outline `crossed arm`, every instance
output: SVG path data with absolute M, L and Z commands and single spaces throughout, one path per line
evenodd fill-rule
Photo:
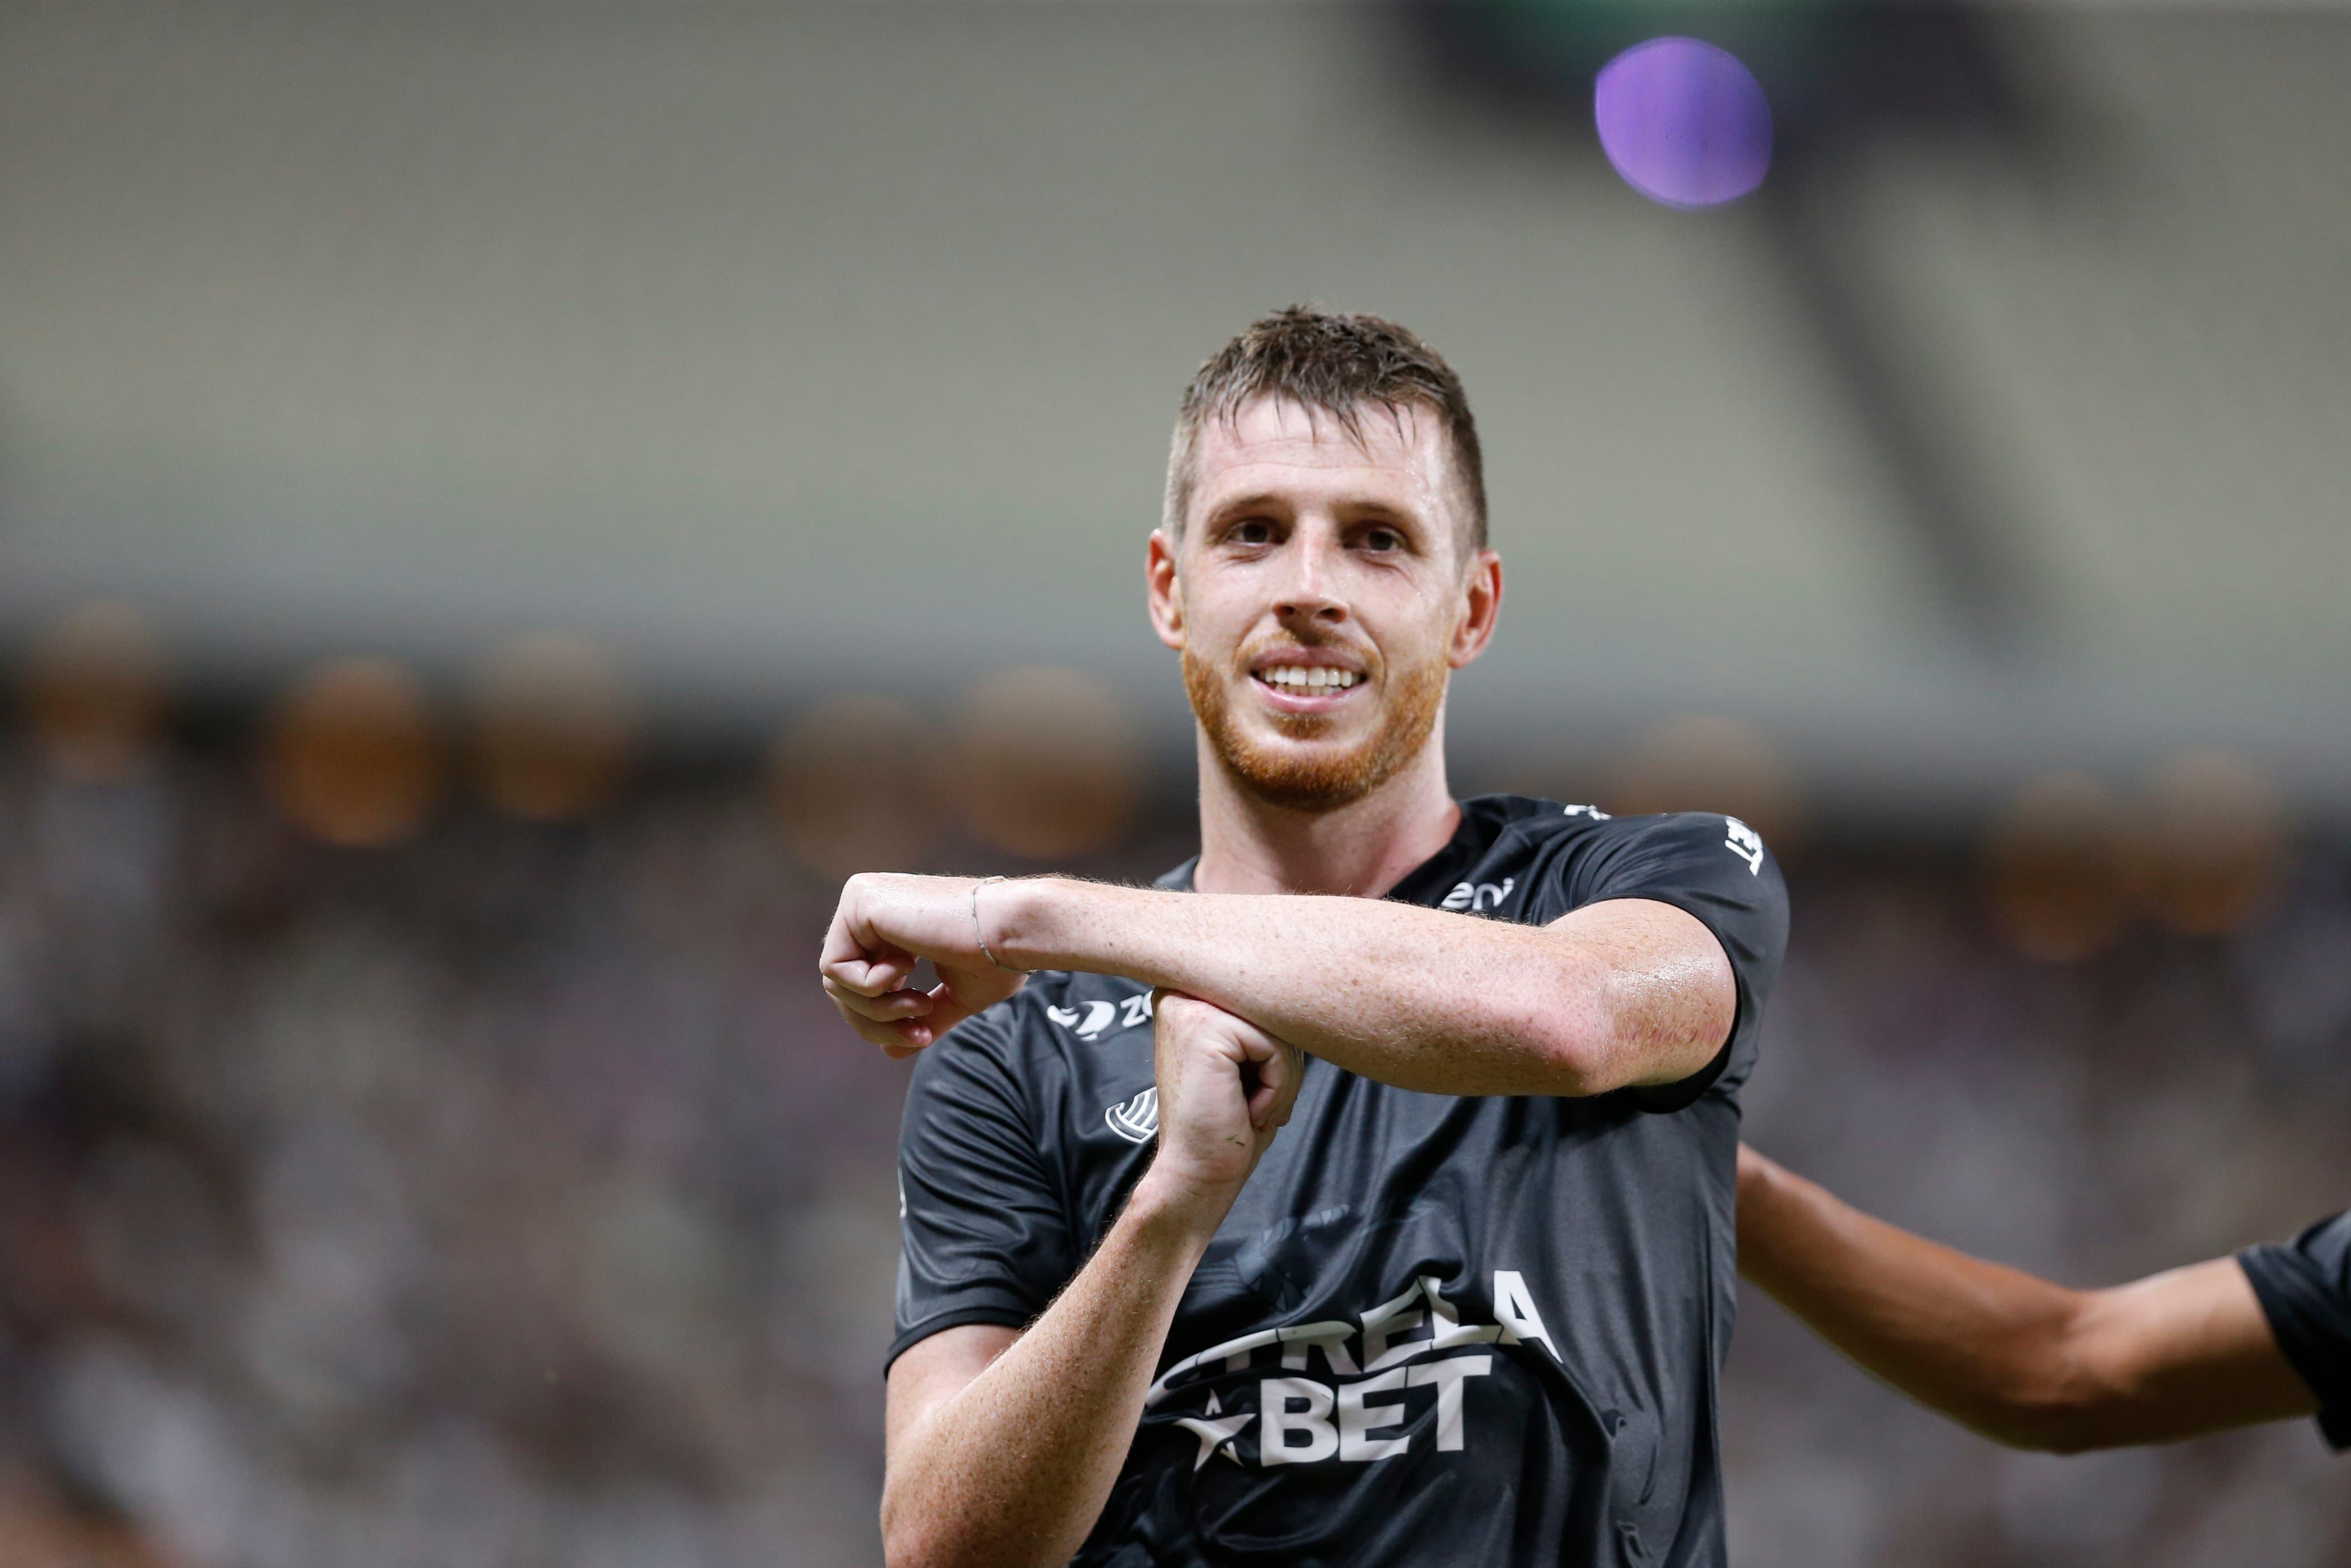
M 2010 1447 L 2063 1452 L 2170 1441 L 2252 1423 L 2316 1413 L 2319 1403 L 2283 1355 L 2241 1267 L 2231 1258 L 2199 1263 L 2106 1290 L 2077 1291 L 1941 1246 L 1865 1215 L 1742 1145 L 1739 1165 L 1738 1237 L 1740 1271 L 1847 1356 L 1909 1396 Z
M 869 874 L 847 884 L 820 962 L 828 992 L 860 1034 L 895 1054 L 912 1053 L 1018 987 L 1016 969 L 1055 968 L 1120 975 L 1205 999 L 1337 1066 L 1408 1090 L 1463 1095 L 1583 1095 L 1683 1079 L 1705 1066 L 1728 1038 L 1736 1010 L 1736 985 L 1723 946 L 1698 918 L 1662 902 L 1634 898 L 1592 904 L 1541 928 L 1364 898 L 1165 893 L 1047 877 L 976 886 L 969 879 Z M 933 959 L 942 983 L 930 992 L 909 987 L 917 957 Z
M 1093 1256 L 1026 1331 L 994 1325 L 952 1326 L 909 1347 L 890 1368 L 883 1530 L 892 1568 L 1042 1568 L 1066 1561 L 1083 1542 L 1110 1494 L 1140 1419 L 1148 1386 L 1182 1295 L 1211 1238 L 1291 1110 L 1304 1070 L 1301 1052 L 1238 1019 L 1192 998 L 1163 996 L 1154 1019 L 1155 1079 L 1160 1092 L 1160 1137 L 1152 1162 Z
M 967 879 L 873 875 L 851 880 L 827 937 L 820 966 L 827 992 L 862 1037 L 899 1056 L 926 1048 L 959 1021 L 1012 994 L 1029 968 L 1121 974 L 1163 988 L 1154 1024 L 1161 1131 L 1153 1162 L 1102 1244 L 1052 1304 L 1026 1330 L 975 1324 L 944 1330 L 909 1348 L 891 1368 L 883 1532 L 895 1568 L 969 1563 L 1008 1568 L 1062 1562 L 1084 1541 L 1117 1479 L 1182 1293 L 1217 1226 L 1289 1112 L 1307 1053 L 1406 1089 L 1457 1094 L 1583 1094 L 1688 1077 L 1727 1040 L 1736 1012 L 1736 988 L 1723 946 L 1695 916 L 1655 900 L 1621 900 L 1587 906 L 1542 929 L 1364 899 L 1155 893 L 1056 879 L 977 884 Z M 929 959 L 940 981 L 927 991 L 912 986 L 916 960 Z

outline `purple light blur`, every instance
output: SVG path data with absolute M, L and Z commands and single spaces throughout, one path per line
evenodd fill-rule
M 1771 116 L 1761 86 L 1741 62 L 1719 47 L 1692 38 L 1667 37 L 1637 45 L 1619 55 L 1599 72 L 1594 93 L 1595 119 L 1601 145 L 1615 170 L 1635 190 L 1657 203 L 1685 208 L 1711 206 L 1736 199 L 1759 186 L 1768 170 L 1771 147 Z

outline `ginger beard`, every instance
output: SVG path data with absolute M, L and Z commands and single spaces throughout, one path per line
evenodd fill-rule
M 1434 732 L 1449 681 L 1449 664 L 1441 650 L 1402 665 L 1374 664 L 1372 692 L 1383 704 L 1376 726 L 1352 746 L 1294 747 L 1265 742 L 1234 714 L 1230 676 L 1186 645 L 1180 653 L 1184 682 L 1196 719 L 1225 771 L 1252 795 L 1274 806 L 1311 812 L 1329 811 L 1352 804 L 1374 791 L 1420 755 Z M 1269 713 L 1271 727 L 1293 741 L 1314 742 L 1336 727 L 1332 716 Z M 1236 661 L 1242 680 L 1254 679 L 1246 672 L 1260 647 L 1244 651 Z

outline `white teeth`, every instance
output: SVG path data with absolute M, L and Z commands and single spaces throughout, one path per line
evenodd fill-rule
M 1322 666 L 1281 666 L 1262 671 L 1259 677 L 1270 685 L 1304 694 L 1325 690 L 1345 690 L 1359 683 L 1362 677 L 1353 672 Z

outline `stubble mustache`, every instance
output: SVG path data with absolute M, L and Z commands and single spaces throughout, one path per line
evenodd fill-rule
M 1270 805 L 1317 813 L 1339 809 L 1370 795 L 1413 761 L 1428 743 L 1442 706 L 1449 670 L 1442 661 L 1371 668 L 1372 692 L 1382 700 L 1380 722 L 1355 746 L 1301 756 L 1261 744 L 1236 720 L 1227 668 L 1207 663 L 1186 646 L 1181 655 L 1184 681 L 1193 710 L 1221 767 L 1244 790 Z M 1277 715 L 1277 726 L 1294 739 L 1311 740 L 1332 725 L 1326 715 Z M 1269 647 L 1261 644 L 1238 655 L 1243 680 L 1255 678 L 1245 672 Z M 1310 644 L 1284 639 L 1271 647 L 1306 647 Z

